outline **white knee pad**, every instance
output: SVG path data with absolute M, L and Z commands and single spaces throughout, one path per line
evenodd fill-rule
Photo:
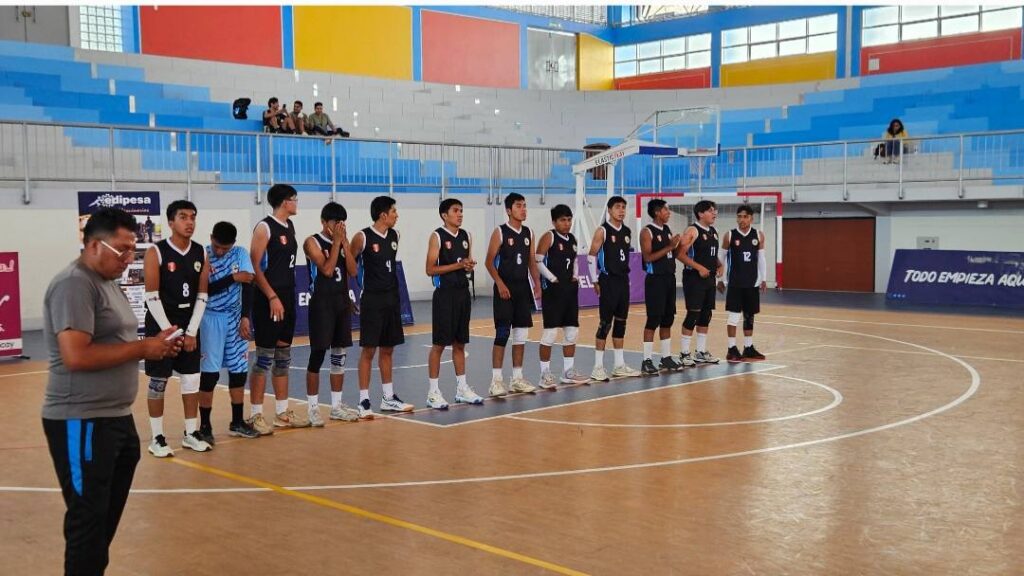
M 201 377 L 201 373 L 194 373 L 196 374 L 180 375 L 179 379 L 180 381 L 181 394 L 186 395 L 198 393 L 200 389 Z
M 514 328 L 512 332 L 512 339 L 514 345 L 522 345 L 526 343 L 528 336 L 528 328 Z
M 742 317 L 742 314 L 737 312 L 728 312 L 727 325 L 737 327 Z
M 579 328 L 575 326 L 568 326 L 563 328 L 563 345 L 568 346 L 575 345 L 577 341 L 578 336 Z
M 343 374 L 345 365 L 347 360 L 347 355 L 346 348 L 342 347 L 333 347 L 330 351 L 330 374 Z
M 557 329 L 555 328 L 546 329 L 543 330 L 541 339 L 540 344 L 546 346 L 551 346 L 554 344 L 557 331 Z

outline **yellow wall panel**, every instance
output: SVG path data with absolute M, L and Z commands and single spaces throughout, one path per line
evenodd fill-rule
M 588 34 L 578 34 L 577 48 L 577 74 L 579 90 L 610 90 L 614 88 L 613 76 L 614 54 L 612 45 Z
M 300 69 L 408 80 L 412 78 L 412 13 L 409 7 L 365 6 L 294 6 L 294 42 L 295 68 Z
M 733 64 L 723 65 L 720 70 L 720 87 L 728 87 L 813 81 L 835 78 L 836 64 L 836 53 L 829 53 L 791 56 Z

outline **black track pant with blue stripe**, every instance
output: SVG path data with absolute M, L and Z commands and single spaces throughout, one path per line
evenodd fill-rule
M 43 427 L 67 509 L 64 520 L 65 552 L 65 576 L 102 575 L 109 561 L 108 552 L 128 497 L 136 466 L 140 457 L 140 443 L 132 416 L 69 420 L 43 419 Z

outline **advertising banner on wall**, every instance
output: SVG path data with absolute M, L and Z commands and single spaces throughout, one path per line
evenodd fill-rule
M 1024 252 L 986 252 L 947 250 L 922 250 L 898 249 L 894 255 L 887 291 L 887 300 L 916 304 L 978 306 L 1024 309 Z
M 18 252 L 0 252 L 0 357 L 21 356 L 23 348 L 21 325 L 19 271 L 19 265 Z
M 91 215 L 102 208 L 121 208 L 136 218 L 136 257 L 126 270 L 120 281 L 121 288 L 125 293 L 138 320 L 140 334 L 144 329 L 145 316 L 143 258 L 146 250 L 153 244 L 161 240 L 163 232 L 159 192 L 110 191 L 102 192 L 91 192 L 83 191 L 78 194 L 79 212 L 78 224 L 80 247 L 82 242 L 82 232 Z
M 295 266 L 297 298 L 296 325 L 295 331 L 296 335 L 306 335 L 309 331 L 308 315 L 310 294 L 309 289 L 310 277 L 307 264 Z M 397 261 L 397 272 L 399 283 L 400 306 L 403 325 L 410 325 L 414 323 L 414 319 L 402 261 Z M 358 306 L 361 289 L 358 285 L 356 278 L 348 277 L 349 295 L 353 302 Z M 352 316 L 352 326 L 354 331 L 359 328 L 359 315 L 355 312 Z
M 643 303 L 645 298 L 645 273 L 643 269 L 642 255 L 638 252 L 631 252 L 629 256 L 630 274 L 630 303 Z M 578 268 L 580 281 L 579 290 L 579 304 L 580 308 L 591 307 L 597 307 L 600 299 L 594 290 L 593 283 L 589 277 L 587 255 L 578 255 Z

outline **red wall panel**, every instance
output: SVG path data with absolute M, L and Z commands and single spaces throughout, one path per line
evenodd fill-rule
M 422 44 L 422 79 L 427 82 L 510 88 L 520 88 L 520 32 L 518 24 L 513 24 L 423 10 L 421 14 Z
M 711 87 L 711 68 L 706 68 L 667 72 L 615 79 L 615 86 L 616 90 L 642 90 L 665 89 L 706 88 Z
M 281 9 L 277 6 L 213 6 L 209 7 L 193 6 L 141 6 L 140 10 L 141 52 L 148 54 L 277 67 L 282 65 Z
M 863 48 L 861 52 L 860 71 L 862 75 L 878 74 L 1009 60 L 1021 58 L 1021 28 L 1010 30 L 954 36 Z M 869 71 L 870 59 L 878 59 L 878 69 Z

